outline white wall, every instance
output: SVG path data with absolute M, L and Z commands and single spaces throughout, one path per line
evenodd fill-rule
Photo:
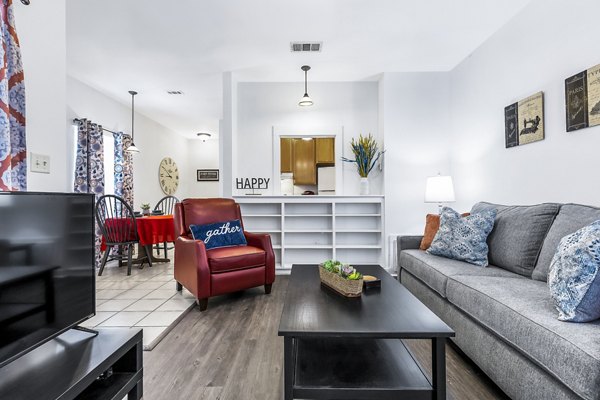
M 600 3 L 596 0 L 579 0 L 575 2 L 560 0 L 534 0 L 512 20 L 495 34 L 451 73 L 452 94 L 450 104 L 453 123 L 453 136 L 451 142 L 452 171 L 455 179 L 458 206 L 464 209 L 481 200 L 512 204 L 524 204 L 553 201 L 562 202 L 575 202 L 600 205 L 600 186 L 598 182 L 598 150 L 600 146 L 600 126 L 569 133 L 565 129 L 564 79 L 600 63 L 598 39 L 600 35 Z M 505 150 L 503 111 L 504 107 L 540 90 L 545 92 L 545 140 Z
M 50 156 L 51 174 L 31 173 L 28 165 L 28 191 L 65 191 L 70 189 L 71 181 L 67 179 L 68 163 L 65 157 L 68 148 L 67 137 L 67 127 L 65 115 L 66 87 L 66 0 L 32 2 L 31 6 L 24 6 L 18 1 L 14 1 L 15 19 L 23 60 L 25 78 L 28 158 L 32 152 Z
M 153 206 L 165 195 L 160 188 L 158 178 L 158 170 L 160 161 L 165 157 L 170 157 L 177 163 L 180 174 L 180 181 L 178 189 L 174 195 L 180 198 L 189 197 L 189 190 L 195 180 L 195 169 L 192 175 L 188 160 L 188 140 L 147 117 L 136 112 L 135 121 L 135 144 L 142 151 L 134 156 L 134 203 L 137 210 L 142 203 L 149 203 Z M 67 78 L 67 115 L 69 122 L 74 118 L 87 118 L 113 131 L 131 132 L 131 108 L 108 97 L 72 77 Z
M 237 136 L 237 83 L 232 72 L 228 71 L 223 73 L 223 117 L 219 124 L 219 140 L 220 144 L 219 151 L 219 161 L 220 177 L 219 192 L 224 197 L 231 197 L 233 188 L 234 176 L 237 170 L 237 146 L 235 145 Z
M 449 91 L 448 73 L 425 72 L 421 73 L 386 73 L 379 80 L 381 125 L 383 130 L 386 151 L 384 160 L 386 205 L 385 220 L 387 234 L 417 234 L 423 232 L 426 213 L 437 213 L 437 205 L 424 203 L 425 183 L 427 177 L 439 173 L 448 174 L 450 165 L 448 146 L 450 142 L 450 116 L 448 111 Z
M 300 133 L 308 134 L 343 129 L 344 156 L 350 157 L 350 139 L 359 135 L 371 133 L 383 144 L 378 131 L 378 82 L 309 83 L 309 92 L 315 103 L 312 107 L 299 107 L 297 104 L 304 91 L 303 83 L 238 83 L 237 88 L 237 125 L 234 144 L 237 154 L 237 166 L 234 170 L 233 179 L 244 177 L 263 177 L 272 178 L 270 190 L 279 178 L 273 176 L 273 127 L 280 130 L 289 130 L 289 134 Z M 359 177 L 352 165 L 343 163 L 344 177 L 342 186 L 338 185 L 338 194 L 350 195 L 359 193 Z M 383 189 L 383 174 L 374 170 L 370 178 L 371 194 L 381 194 Z M 273 194 L 271 190 L 266 194 Z
M 204 142 L 200 140 L 188 140 L 187 148 L 188 152 L 187 156 L 188 162 L 188 187 L 188 197 L 198 198 L 203 197 L 220 197 L 219 182 L 197 182 L 197 169 L 219 169 L 219 140 L 212 138 Z

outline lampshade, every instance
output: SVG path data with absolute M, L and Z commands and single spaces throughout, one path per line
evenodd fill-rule
M 140 151 L 135 145 L 133 142 L 125 151 L 129 153 L 139 153 Z
M 438 175 L 427 178 L 425 196 L 425 202 L 432 203 L 453 202 L 455 201 L 455 197 L 452 178 L 451 176 L 446 176 Z
M 298 105 L 301 106 L 311 106 L 313 105 L 313 101 L 312 100 L 306 92 L 300 101 L 299 101 Z

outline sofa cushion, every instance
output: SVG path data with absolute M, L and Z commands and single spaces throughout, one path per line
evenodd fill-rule
M 491 209 L 497 209 L 497 214 L 494 228 L 488 237 L 489 253 L 489 263 L 524 276 L 530 277 L 535 266 L 544 240 L 560 208 L 560 204 L 550 203 L 528 206 L 504 206 L 487 203 L 479 203 L 474 205 L 471 214 Z
M 600 321 L 579 324 L 557 321 L 553 302 L 545 283 L 528 279 L 510 279 L 497 277 L 460 275 L 450 277 L 447 286 L 447 297 L 449 301 L 527 356 L 583 398 L 600 400 Z
M 488 259 L 488 249 L 487 238 L 493 228 L 496 212 L 495 210 L 489 210 L 463 217 L 453 209 L 448 207 L 443 207 L 440 219 L 440 225 L 431 245 L 427 251 L 430 254 L 467 262 L 478 266 L 485 267 L 489 264 Z
M 439 229 L 440 225 L 440 214 L 426 214 L 426 223 L 423 236 L 420 244 L 419 249 L 426 250 L 430 247 L 433 240 Z M 469 216 L 469 212 L 461 214 L 462 217 Z
M 563 204 L 543 243 L 541 251 L 535 268 L 532 275 L 533 280 L 547 281 L 548 272 L 552 260 L 556 252 L 559 243 L 562 238 L 573 233 L 596 220 L 600 220 L 600 208 L 582 205 L 572 204 Z
M 464 262 L 431 255 L 424 251 L 418 250 L 405 250 L 400 253 L 399 262 L 400 267 L 406 270 L 424 283 L 441 296 L 446 298 L 446 287 L 449 276 L 460 275 L 491 276 L 526 279 L 511 272 L 492 266 L 481 268 Z
M 238 247 L 227 247 L 211 249 L 207 251 L 207 255 L 210 269 L 212 273 L 217 273 L 256 267 L 266 265 L 266 254 L 264 250 L 251 246 L 240 246 Z
M 556 254 L 551 264 L 548 279 L 548 285 L 559 314 L 558 319 L 562 321 L 583 322 L 593 321 L 600 318 L 600 221 L 597 221 L 565 237 L 561 240 Z

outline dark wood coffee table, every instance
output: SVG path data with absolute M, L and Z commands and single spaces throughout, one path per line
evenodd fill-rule
M 360 298 L 345 298 L 320 284 L 317 265 L 293 265 L 290 277 L 278 334 L 284 337 L 284 382 L 285 400 L 299 399 L 421 399 L 434 400 L 446 399 L 445 343 L 448 337 L 454 336 L 454 331 L 382 268 L 377 265 L 355 266 L 359 272 L 381 278 L 381 288 L 365 290 Z M 432 380 L 430 380 L 400 339 L 415 339 L 432 339 Z

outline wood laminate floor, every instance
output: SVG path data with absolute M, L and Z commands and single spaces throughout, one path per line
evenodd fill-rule
M 150 352 L 144 352 L 144 400 L 151 400 L 278 400 L 282 399 L 283 339 L 276 336 L 288 279 L 284 276 L 278 276 L 270 295 L 265 295 L 262 288 L 256 288 L 240 293 L 210 299 L 208 311 L 201 313 L 197 308 L 188 313 L 172 331 Z M 505 395 L 498 389 L 475 367 L 458 353 L 452 346 L 447 346 L 447 361 L 448 398 L 455 400 L 468 400 L 507 399 Z M 429 340 L 410 340 L 409 346 L 417 358 L 425 368 L 430 369 Z

